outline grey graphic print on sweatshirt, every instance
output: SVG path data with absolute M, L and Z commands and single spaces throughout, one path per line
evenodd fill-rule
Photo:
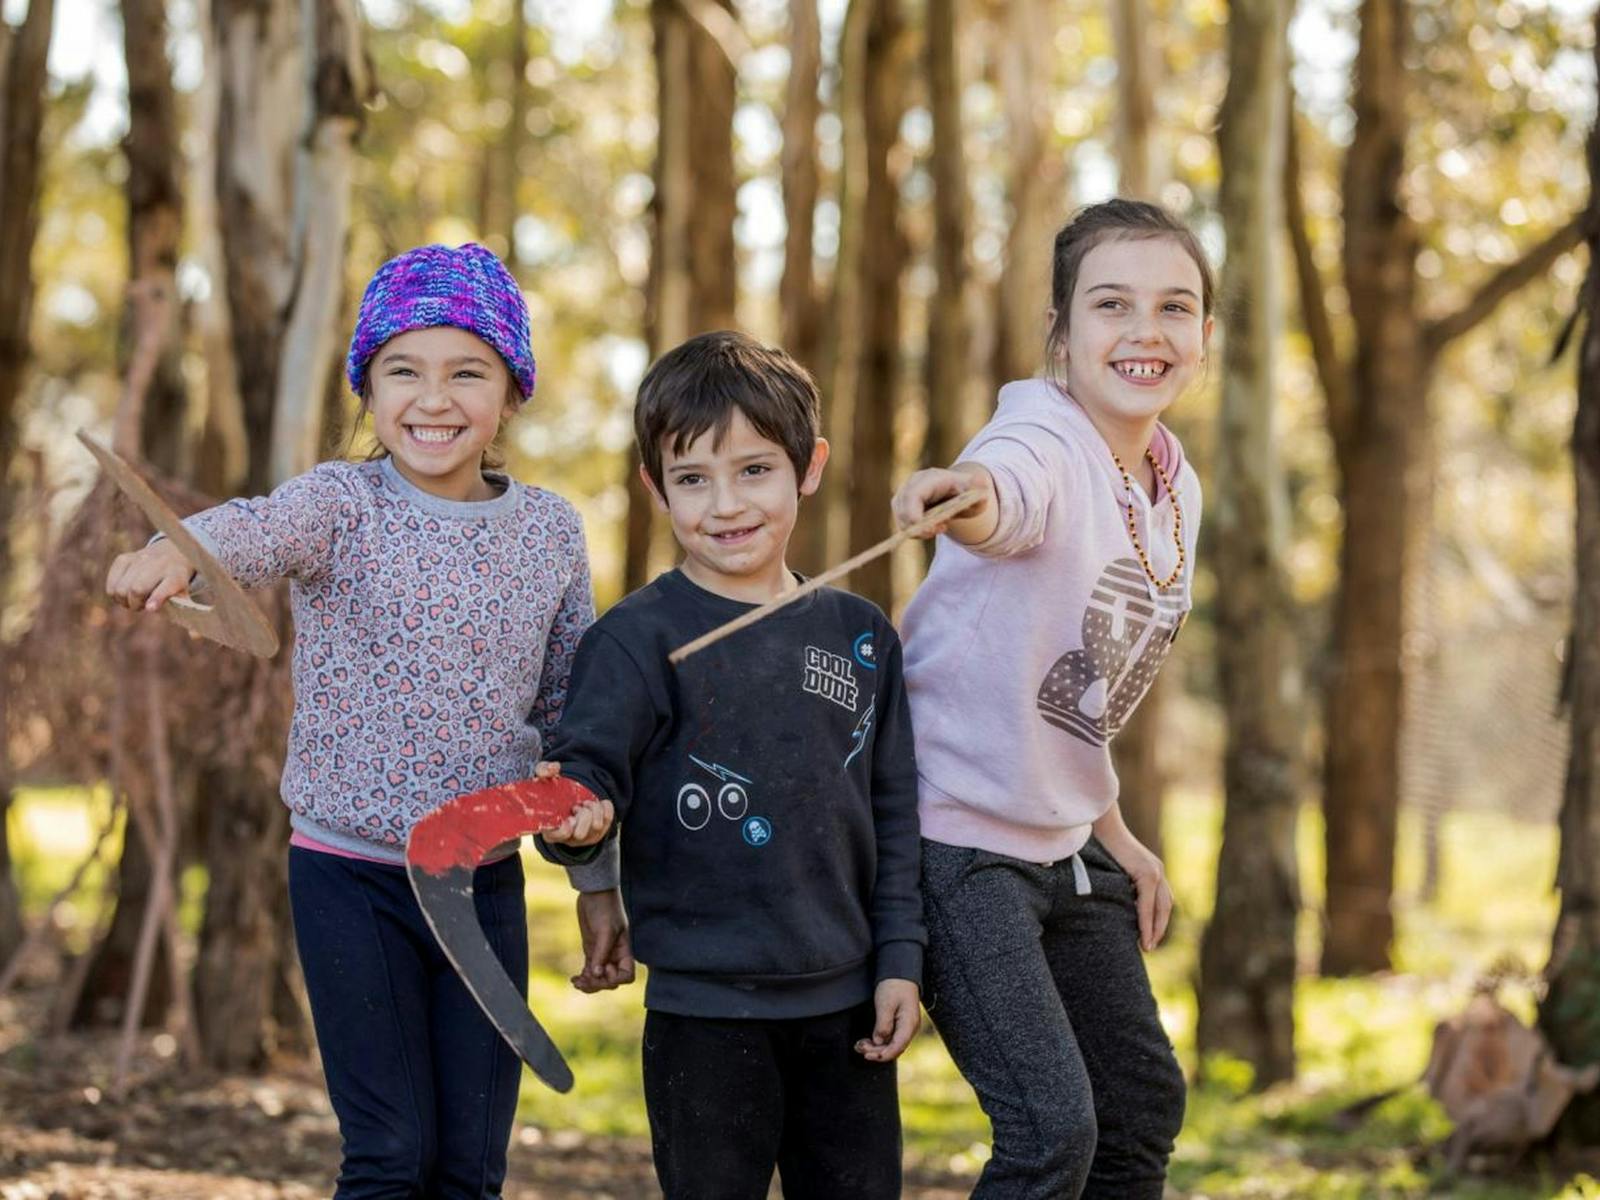
M 1187 611 L 1185 582 L 1181 577 L 1151 597 L 1153 591 L 1138 560 L 1121 557 L 1106 566 L 1095 583 L 1082 622 L 1082 648 L 1070 651 L 1055 662 L 1038 688 L 1037 707 L 1044 721 L 1094 746 L 1104 746 L 1121 727 L 1149 687 L 1166 658 Z

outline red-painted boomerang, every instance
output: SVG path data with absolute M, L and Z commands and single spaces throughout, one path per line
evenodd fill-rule
M 540 1079 L 559 1092 L 571 1090 L 574 1077 L 557 1047 L 535 1017 L 491 949 L 478 920 L 473 898 L 472 874 L 491 850 L 523 835 L 555 829 L 569 817 L 577 805 L 596 797 L 578 782 L 558 777 L 549 779 L 527 779 L 466 794 L 449 801 L 417 823 L 410 836 L 406 854 L 408 875 L 423 914 L 444 952 L 492 1023 Z

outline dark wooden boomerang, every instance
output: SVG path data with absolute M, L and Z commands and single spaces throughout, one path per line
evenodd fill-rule
M 424 916 L 443 951 L 494 1026 L 541 1080 L 558 1092 L 568 1092 L 574 1084 L 572 1072 L 491 949 L 478 920 L 473 897 L 472 874 L 491 850 L 522 835 L 555 829 L 569 817 L 577 805 L 596 797 L 577 781 L 559 778 L 526 779 L 473 792 L 449 801 L 414 825 L 406 851 L 408 876 Z
M 161 609 L 169 618 L 190 631 L 233 648 L 242 649 L 265 659 L 275 656 L 279 644 L 277 634 L 245 592 L 201 544 L 130 463 L 80 430 L 77 436 L 124 495 L 136 503 L 157 530 L 166 536 L 207 584 L 215 603 L 205 605 L 185 596 L 171 597 Z

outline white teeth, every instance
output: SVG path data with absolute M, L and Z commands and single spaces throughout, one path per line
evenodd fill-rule
M 1126 377 L 1137 379 L 1149 379 L 1158 378 L 1164 375 L 1167 369 L 1167 363 L 1159 361 L 1129 361 L 1125 360 L 1116 364 L 1116 369 Z
M 409 428 L 412 436 L 418 441 L 434 443 L 445 443 L 453 440 L 460 432 L 459 428 L 451 427 L 418 427 L 414 426 Z

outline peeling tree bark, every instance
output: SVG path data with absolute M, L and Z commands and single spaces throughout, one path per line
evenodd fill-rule
M 339 317 L 343 296 L 343 269 L 350 218 L 350 197 L 356 144 L 363 122 L 363 105 L 372 90 L 361 40 L 361 27 L 354 0 L 303 0 L 302 9 L 314 36 L 306 61 L 307 120 L 296 160 L 291 256 L 294 267 L 294 294 L 283 331 L 272 427 L 271 476 L 274 483 L 304 472 L 318 461 L 328 372 L 338 356 L 343 333 Z
M 233 357 L 217 195 L 218 155 L 214 137 L 201 137 L 189 168 L 188 219 L 196 259 L 211 284 L 207 294 L 193 306 L 193 317 L 205 366 L 204 417 L 193 475 L 196 487 L 205 495 L 232 495 L 242 486 L 247 468 L 247 438 Z M 190 117 L 194 129 L 213 130 L 217 127 L 222 85 L 214 66 L 205 72 L 191 104 Z M 214 65 L 218 60 L 210 0 L 197 0 L 197 22 L 201 28 L 204 62 Z
M 1299 905 L 1295 834 L 1298 800 L 1300 687 L 1283 559 L 1287 541 L 1287 503 L 1275 432 L 1279 291 L 1277 252 L 1284 145 L 1287 0 L 1232 0 L 1228 22 L 1229 82 L 1217 129 L 1222 171 L 1219 207 L 1224 216 L 1227 253 L 1221 291 L 1237 298 L 1224 343 L 1215 497 L 1210 507 L 1217 579 L 1217 647 L 1227 727 L 1224 824 L 1215 907 L 1201 943 L 1197 1042 L 1201 1057 L 1221 1051 L 1252 1064 L 1257 1088 L 1294 1077 L 1295 928 Z

